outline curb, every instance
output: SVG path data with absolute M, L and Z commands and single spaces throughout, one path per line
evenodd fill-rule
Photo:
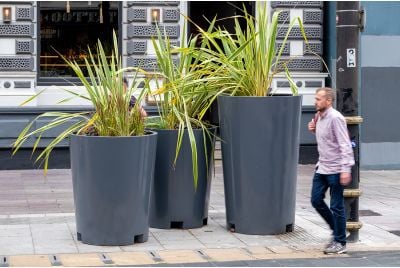
M 129 266 L 185 264 L 199 264 L 231 262 L 252 261 L 282 259 L 316 259 L 337 257 L 344 258 L 349 256 L 345 254 L 333 256 L 331 255 L 325 255 L 319 251 L 296 251 L 280 253 L 274 253 L 265 247 L 255 247 L 251 248 L 206 249 L 196 250 L 171 250 L 128 252 L 96 253 L 58 254 L 47 255 L 43 254 L 37 255 L 21 255 L 3 256 L 4 262 L 0 264 L 3 267 L 15 267 L 34 266 L 38 267 L 65 266 L 86 266 L 90 267 L 109 266 Z

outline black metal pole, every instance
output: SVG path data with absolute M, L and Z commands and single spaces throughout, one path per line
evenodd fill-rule
M 360 7 L 360 2 L 354 1 L 338 1 L 336 9 L 337 50 L 336 75 L 337 99 L 337 109 L 346 117 L 348 128 L 354 151 L 355 163 L 352 169 L 352 183 L 346 187 L 344 194 L 347 214 L 347 222 L 346 226 L 350 234 L 347 238 L 347 242 L 355 242 L 359 240 L 359 230 L 362 225 L 359 219 L 359 197 L 361 194 L 359 187 L 359 124 L 363 121 L 359 116 L 358 101 L 358 97 L 359 54 L 359 41 L 361 16 Z

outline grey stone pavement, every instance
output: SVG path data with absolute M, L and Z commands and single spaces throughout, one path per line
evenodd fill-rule
M 246 235 L 228 232 L 225 228 L 225 207 L 221 160 L 216 160 L 215 171 L 212 183 L 208 225 L 202 228 L 186 230 L 169 230 L 151 229 L 148 242 L 131 246 L 111 247 L 84 245 L 76 239 L 72 186 L 70 170 L 49 170 L 47 177 L 44 177 L 42 170 L 10 170 L 0 171 L 0 256 L 28 255 L 33 254 L 65 254 L 137 252 L 159 252 L 171 250 L 191 250 L 205 252 L 221 262 L 219 266 L 224 266 L 224 261 L 240 261 L 239 255 L 245 252 L 255 255 L 281 254 L 279 259 L 306 258 L 315 258 L 331 236 L 327 226 L 310 205 L 309 200 L 313 165 L 299 165 L 298 170 L 297 196 L 295 230 L 290 233 L 272 236 Z M 400 169 L 389 171 L 361 171 L 360 189 L 364 192 L 360 199 L 361 221 L 364 225 L 360 231 L 360 242 L 348 244 L 349 256 L 360 256 L 365 252 L 386 252 L 399 266 L 400 234 Z M 248 262 L 244 263 L 225 263 L 232 267 L 238 265 L 245 266 L 298 266 L 302 262 L 275 262 L 271 260 L 267 263 Z M 225 249 L 240 249 L 241 251 L 225 259 L 218 259 L 218 252 Z M 307 266 L 325 266 L 321 264 L 311 262 Z M 344 266 L 339 263 L 332 266 Z

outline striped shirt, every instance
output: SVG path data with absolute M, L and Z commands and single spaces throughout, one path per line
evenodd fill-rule
M 317 164 L 318 168 L 317 173 L 322 174 L 335 174 L 345 172 L 351 172 L 351 167 L 355 164 L 353 152 L 345 120 L 342 114 L 333 108 L 331 107 L 323 113 L 316 117 L 316 137 L 319 155 L 319 160 Z

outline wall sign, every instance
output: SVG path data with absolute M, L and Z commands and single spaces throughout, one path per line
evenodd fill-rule
M 355 68 L 356 66 L 356 49 L 354 48 L 351 48 L 347 49 L 347 67 L 350 68 Z

